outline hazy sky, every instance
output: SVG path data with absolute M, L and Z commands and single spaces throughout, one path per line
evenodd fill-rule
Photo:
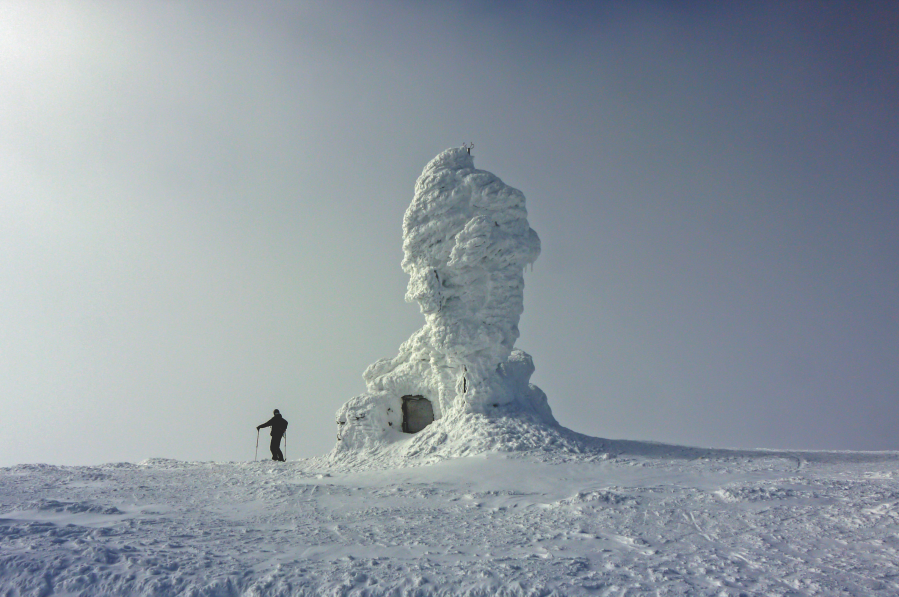
M 421 169 L 438 151 L 473 140 L 476 167 L 492 171 L 527 196 L 530 224 L 541 236 L 543 251 L 527 281 L 519 347 L 535 357 L 535 377 L 562 425 L 591 435 L 707 446 L 830 449 L 899 449 L 899 76 L 899 3 L 773 3 L 335 2 L 23 2 L 0 1 L 0 465 L 27 462 L 83 464 L 165 457 L 189 460 L 244 460 L 253 458 L 257 426 L 279 407 L 290 422 L 288 457 L 321 455 L 335 442 L 334 411 L 365 388 L 360 375 L 376 359 L 390 356 L 423 321 L 417 306 L 403 301 L 407 278 L 400 268 L 402 217 Z

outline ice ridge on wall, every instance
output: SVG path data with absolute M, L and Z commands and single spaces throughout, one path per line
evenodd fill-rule
M 528 382 L 534 369 L 530 355 L 513 347 L 519 335 L 518 322 L 523 311 L 524 267 L 538 259 L 541 241 L 528 224 L 524 193 L 507 185 L 491 172 L 476 169 L 467 147 L 445 150 L 428 163 L 415 184 L 414 197 L 403 218 L 403 270 L 410 276 L 405 300 L 418 302 L 426 324 L 401 345 L 397 357 L 376 361 L 363 374 L 368 392 L 349 400 L 338 412 L 338 450 L 372 447 L 408 436 L 403 433 L 403 396 L 418 396 L 429 400 L 435 421 L 453 420 L 454 415 L 525 412 L 547 423 L 556 424 L 542 391 Z

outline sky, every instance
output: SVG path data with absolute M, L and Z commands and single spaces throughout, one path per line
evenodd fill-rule
M 401 227 L 417 175 L 444 148 L 475 142 L 475 164 L 523 191 L 543 253 L 527 274 L 519 346 L 535 358 L 535 376 L 560 424 L 588 435 L 716 447 L 899 451 L 899 3 L 437 2 L 4 2 L 0 7 L 0 463 L 98 464 L 156 457 L 196 461 L 253 459 L 258 426 L 278 407 L 288 420 L 288 458 L 325 454 L 336 441 L 335 410 L 365 389 L 360 374 L 376 359 L 395 356 L 399 345 L 424 323 L 416 305 L 405 303 Z

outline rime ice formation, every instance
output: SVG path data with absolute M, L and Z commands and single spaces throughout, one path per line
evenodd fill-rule
M 406 437 L 421 423 L 412 423 L 405 417 L 432 417 L 446 433 L 453 433 L 447 421 L 471 420 L 471 415 L 527 414 L 532 419 L 556 425 L 543 391 L 528 382 L 535 368 L 529 354 L 513 348 L 519 333 L 517 325 L 523 309 L 523 267 L 534 262 L 540 253 L 540 240 L 528 224 L 524 195 L 489 172 L 475 169 L 470 152 L 465 147 L 445 150 L 429 162 L 416 182 L 414 197 L 403 219 L 403 269 L 410 277 L 405 300 L 418 302 L 427 323 L 400 346 L 398 356 L 374 362 L 363 374 L 368 392 L 350 400 L 337 412 L 338 436 L 337 451 L 375 448 Z M 411 413 L 412 407 L 428 401 L 427 413 Z

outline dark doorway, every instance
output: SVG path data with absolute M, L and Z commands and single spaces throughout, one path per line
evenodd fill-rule
M 418 395 L 408 395 L 402 397 L 402 407 L 403 417 L 402 430 L 407 433 L 417 433 L 434 421 L 434 417 L 432 405 L 430 401 L 423 397 Z

